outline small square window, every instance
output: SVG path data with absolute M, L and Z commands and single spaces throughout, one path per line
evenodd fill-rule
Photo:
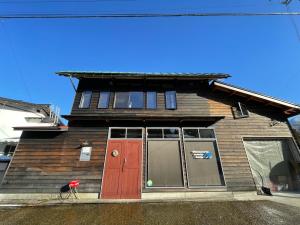
M 81 96 L 80 105 L 79 103 L 79 108 L 89 108 L 91 102 L 92 92 L 93 91 L 83 91 Z
M 199 134 L 198 129 L 186 129 L 182 130 L 184 131 L 184 138 L 199 138 Z
M 201 138 L 215 138 L 214 131 L 211 129 L 199 129 L 200 137 Z
M 122 129 L 122 128 L 120 129 L 111 129 L 111 133 L 110 137 L 113 138 L 125 138 L 126 136 L 126 129 Z
M 247 109 L 246 105 L 242 104 L 243 103 L 238 102 L 236 106 L 237 107 L 232 107 L 232 111 L 233 111 L 234 118 L 244 118 L 249 117 L 249 113 Z
M 179 136 L 179 134 L 178 129 L 171 128 L 169 129 L 164 129 L 164 138 L 178 138 Z
M 162 129 L 148 129 L 147 132 L 148 138 L 163 138 Z
M 127 129 L 127 138 L 142 138 L 142 129 Z

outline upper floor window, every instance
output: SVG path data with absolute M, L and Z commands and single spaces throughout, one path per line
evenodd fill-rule
M 152 91 L 151 92 L 147 92 L 146 99 L 146 105 L 147 109 L 156 109 L 157 107 L 157 93 Z
M 109 108 L 110 92 L 106 91 L 101 91 L 100 93 L 98 105 L 98 108 L 100 108 L 104 109 Z
M 89 108 L 91 102 L 92 92 L 93 91 L 83 91 L 81 96 L 80 105 L 79 103 L 79 108 Z
M 176 96 L 176 92 L 174 91 L 166 91 L 165 94 L 165 103 L 166 109 L 176 109 L 177 107 Z
M 115 95 L 114 108 L 123 108 L 136 109 L 140 109 L 144 108 L 144 93 L 142 92 L 116 92 Z
M 246 105 L 242 104 L 243 103 L 238 102 L 236 106 L 237 107 L 232 107 L 233 113 L 235 118 L 242 118 L 249 117 L 249 113 L 247 108 Z

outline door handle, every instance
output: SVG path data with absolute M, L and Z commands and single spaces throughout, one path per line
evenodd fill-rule
M 127 160 L 125 157 L 123 161 L 122 172 L 124 171 L 125 162 L 126 164 Z

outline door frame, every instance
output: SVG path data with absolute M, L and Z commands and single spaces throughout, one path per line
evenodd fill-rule
M 298 151 L 300 155 L 300 148 L 299 148 L 295 139 L 293 136 L 260 136 L 244 135 L 246 136 L 242 136 L 241 139 L 246 157 L 251 174 L 252 179 L 256 190 L 258 189 L 257 185 L 255 182 L 253 170 L 251 166 L 250 162 L 246 149 L 245 145 L 245 141 L 262 140 L 288 140 L 292 141 L 292 142 Z M 293 153 L 289 150 L 293 157 L 294 158 L 294 157 Z M 293 160 L 297 161 L 296 160 L 296 159 Z
M 146 160 L 145 165 L 146 163 L 145 170 L 145 176 L 144 185 L 145 189 L 185 189 L 187 185 L 187 182 L 185 174 L 184 175 L 185 169 L 185 158 L 183 150 L 182 131 L 181 127 L 146 127 L 145 138 L 145 147 L 146 151 L 145 154 Z M 180 186 L 176 187 L 148 187 L 147 184 L 148 172 L 149 168 L 148 159 L 148 140 L 165 141 L 175 140 L 179 141 L 179 148 L 181 159 L 181 167 L 182 173 L 183 185 L 181 188 Z M 148 138 L 148 129 L 178 129 L 179 135 L 179 137 L 177 138 Z
M 103 169 L 101 183 L 99 197 L 100 200 L 102 197 L 104 175 L 106 167 L 107 158 L 107 154 L 108 144 L 110 140 L 140 140 L 142 141 L 141 158 L 140 167 L 141 165 L 141 180 L 140 184 L 141 186 L 140 191 L 141 189 L 140 194 L 142 197 L 143 181 L 143 164 L 144 156 L 143 158 L 144 146 L 144 130 L 146 130 L 142 127 L 109 127 L 106 144 L 105 156 Z M 127 138 L 127 129 L 141 129 L 142 131 L 142 138 Z M 111 138 L 111 129 L 126 129 L 125 136 L 125 138 Z
M 214 143 L 215 145 L 218 156 L 219 157 L 220 165 L 221 172 L 223 177 L 222 178 L 224 185 L 208 186 L 202 185 L 194 186 L 190 186 L 189 181 L 189 177 L 188 173 L 187 162 L 185 158 L 185 165 L 187 184 L 187 188 L 191 189 L 208 188 L 213 188 L 222 187 L 222 188 L 227 186 L 223 168 L 222 159 L 219 149 L 219 147 L 216 134 L 215 129 L 214 127 L 181 127 L 182 131 L 182 138 L 184 155 L 185 157 L 185 141 L 196 141 L 201 142 L 210 141 Z M 200 138 L 200 135 L 199 138 L 184 138 L 184 130 L 186 129 L 201 129 L 212 130 L 214 135 L 214 138 Z M 218 166 L 219 168 L 219 165 L 217 165 Z

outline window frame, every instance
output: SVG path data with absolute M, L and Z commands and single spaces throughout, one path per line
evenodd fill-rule
M 81 96 L 80 101 L 78 107 L 80 109 L 86 109 L 90 108 L 92 99 L 92 94 L 94 93 L 90 90 L 85 90 L 81 92 Z M 90 97 L 88 106 L 87 107 L 83 107 L 82 105 L 84 100 L 83 101 L 83 97 L 85 93 L 90 93 Z
M 146 101 L 145 102 L 145 109 L 150 110 L 156 110 L 158 108 L 157 103 L 158 97 L 157 96 L 157 92 L 155 91 L 146 91 L 145 94 Z M 148 105 L 148 93 L 155 93 L 155 107 L 153 108 L 149 108 Z
M 143 91 L 115 91 L 114 94 L 113 109 L 123 109 L 136 110 L 140 110 L 145 109 L 145 92 Z M 126 93 L 131 93 L 135 92 L 138 93 L 142 93 L 142 98 L 143 102 L 142 107 L 135 108 L 123 107 L 116 107 L 117 92 L 118 93 L 123 93 L 121 92 Z
M 234 107 L 233 108 L 233 112 L 234 118 L 238 119 L 241 118 L 246 118 L 250 117 L 250 114 L 248 109 L 246 105 L 240 102 L 237 102 L 236 106 Z M 246 109 L 247 113 L 248 114 L 244 114 L 243 108 Z
M 142 139 L 143 141 L 144 135 L 144 128 L 142 127 L 109 127 L 108 139 L 111 140 L 123 140 L 128 139 L 132 140 L 136 139 L 140 140 Z M 139 138 L 128 138 L 127 131 L 130 130 L 137 130 L 135 129 L 140 129 L 142 133 L 140 134 L 143 135 Z M 125 135 L 124 137 L 114 138 L 111 137 L 111 133 L 112 133 L 111 131 L 115 129 L 121 129 L 125 130 Z
M 104 91 L 99 91 L 99 97 L 97 107 L 99 109 L 109 109 L 111 96 L 112 92 L 111 91 L 103 90 Z M 99 104 L 100 106 L 101 93 L 108 93 L 107 105 L 104 107 L 100 107 Z
M 183 146 L 182 133 L 181 134 L 182 130 L 181 127 L 146 127 L 145 130 L 145 135 L 146 151 L 145 155 L 146 159 L 145 158 L 146 162 L 144 185 L 145 190 L 146 189 L 153 190 L 158 189 L 156 190 L 165 189 L 185 189 L 187 185 L 187 181 L 184 174 L 185 167 L 184 162 L 185 159 L 183 154 L 184 154 L 182 146 Z M 183 186 L 170 186 L 166 187 L 162 186 L 149 186 L 147 185 L 148 177 L 149 166 L 148 157 L 148 140 L 151 141 L 178 141 L 179 143 L 180 165 L 182 176 L 183 182 Z M 174 129 L 178 130 L 178 138 L 165 138 L 164 135 L 164 129 Z M 148 137 L 148 129 L 151 129 L 162 130 L 162 137 L 160 138 L 154 138 Z
M 165 104 L 165 109 L 170 110 L 176 110 L 177 108 L 177 92 L 174 90 L 169 90 L 164 92 Z M 175 106 L 174 108 L 166 106 L 168 105 L 167 100 L 167 95 L 168 91 L 169 93 L 174 92 L 175 102 Z

